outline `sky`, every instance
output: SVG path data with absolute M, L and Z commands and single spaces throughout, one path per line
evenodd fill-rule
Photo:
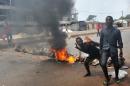
M 130 14 L 130 0 L 75 0 L 75 7 L 78 13 L 78 19 L 81 20 L 86 20 L 89 14 L 90 15 L 94 15 L 98 16 L 96 18 L 97 21 L 104 21 L 106 16 L 111 15 L 109 16 L 113 16 L 114 19 L 116 19 L 122 16 L 122 12 L 123 10 L 123 15 L 126 16 L 128 14 Z

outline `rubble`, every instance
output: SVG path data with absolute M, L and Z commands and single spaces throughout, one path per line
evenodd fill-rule
M 43 47 L 41 48 L 35 48 L 37 47 L 33 48 L 29 47 L 20 45 L 17 45 L 15 48 L 16 53 L 17 52 L 21 52 L 30 54 L 35 55 L 43 55 L 48 56 L 49 52 L 49 49 Z

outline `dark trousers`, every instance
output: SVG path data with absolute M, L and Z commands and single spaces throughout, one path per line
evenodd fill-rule
M 111 57 L 113 65 L 114 65 L 115 73 L 116 76 L 115 79 L 118 79 L 119 68 L 118 57 L 118 52 L 116 53 L 112 53 L 109 51 L 102 51 L 101 59 L 100 60 L 100 64 L 104 73 L 106 80 L 110 81 L 108 80 L 110 80 L 108 75 L 107 64 L 108 58 Z
M 97 30 L 97 37 L 100 36 L 100 32 L 101 31 Z
M 88 74 L 89 73 L 90 74 L 91 73 L 90 70 L 89 66 L 91 62 L 95 59 L 98 59 L 99 61 L 100 55 L 96 55 L 98 56 L 91 56 L 87 57 L 84 63 L 85 68 Z

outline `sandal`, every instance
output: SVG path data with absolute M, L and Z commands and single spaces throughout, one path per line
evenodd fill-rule
M 106 80 L 103 82 L 103 85 L 105 86 L 109 86 L 110 82 Z
M 118 79 L 114 81 L 118 84 L 120 84 L 121 80 L 119 79 Z

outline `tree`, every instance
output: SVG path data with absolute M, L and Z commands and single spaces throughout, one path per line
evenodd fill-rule
M 127 14 L 125 18 L 126 19 L 130 19 L 130 14 Z
M 126 19 L 124 18 L 126 17 L 122 16 L 118 19 Z
M 94 18 L 97 16 L 95 15 L 89 15 L 87 19 L 87 21 L 94 20 Z

